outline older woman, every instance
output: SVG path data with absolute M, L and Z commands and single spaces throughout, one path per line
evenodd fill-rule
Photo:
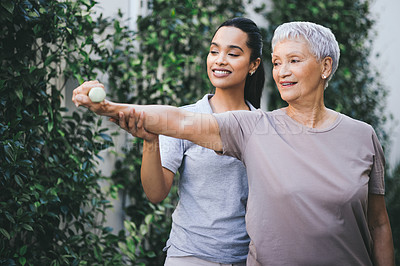
M 291 22 L 279 26 L 275 31 L 272 50 L 273 76 L 282 98 L 288 103 L 287 107 L 270 112 L 258 111 L 253 112 L 235 111 L 211 115 L 195 114 L 167 106 L 136 106 L 111 103 L 91 104 L 86 95 L 96 83 L 88 83 L 78 87 L 74 93 L 74 100 L 77 105 L 85 105 L 99 114 L 117 117 L 119 112 L 130 113 L 129 128 L 133 132 L 144 127 L 147 131 L 186 139 L 239 159 L 245 164 L 249 183 L 249 193 L 246 217 L 247 230 L 251 240 L 247 265 L 394 265 L 392 236 L 384 200 L 384 155 L 373 128 L 367 124 L 326 108 L 324 104 L 324 90 L 338 65 L 339 49 L 334 36 L 329 29 L 310 22 Z

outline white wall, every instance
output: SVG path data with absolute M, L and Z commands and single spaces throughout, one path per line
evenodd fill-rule
M 389 95 L 387 99 L 387 110 L 393 114 L 395 119 L 388 127 L 392 127 L 393 129 L 391 133 L 392 144 L 390 148 L 390 153 L 386 154 L 388 162 L 392 165 L 396 163 L 400 163 L 400 126 L 394 124 L 398 124 L 400 119 L 400 88 L 399 84 L 400 72 L 399 56 L 400 42 L 400 18 L 399 14 L 400 8 L 400 0 L 376 0 L 373 4 L 371 10 L 376 18 L 375 29 L 377 32 L 377 36 L 374 40 L 374 45 L 373 54 L 379 53 L 381 55 L 377 58 L 373 57 L 371 60 L 377 68 L 381 75 L 380 79 L 389 90 Z
M 99 4 L 95 5 L 96 6 L 92 9 L 98 14 L 102 13 L 104 18 L 105 17 L 113 17 L 117 16 L 119 8 L 121 10 L 124 15 L 124 18 L 129 18 L 130 13 L 129 12 L 131 3 L 137 2 L 140 0 L 111 0 L 113 1 L 107 0 L 98 0 Z

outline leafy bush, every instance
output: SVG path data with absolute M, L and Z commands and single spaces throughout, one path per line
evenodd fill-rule
M 135 33 L 126 28 L 121 18 L 110 19 L 100 16 L 96 21 L 91 17 L 94 0 L 54 1 L 3 0 L 0 4 L 0 143 L 0 190 L 0 264 L 92 265 L 109 264 L 161 265 L 164 259 L 162 248 L 168 236 L 171 220 L 170 215 L 177 198 L 175 185 L 170 196 L 160 204 L 154 205 L 148 202 L 140 185 L 141 141 L 135 138 L 117 163 L 111 178 L 116 185 L 111 188 L 114 193 L 119 189 L 131 199 L 125 209 L 129 219 L 124 223 L 129 235 L 122 231 L 115 235 L 104 224 L 104 211 L 111 206 L 98 184 L 103 178 L 97 169 L 96 161 L 100 151 L 113 145 L 101 122 L 89 112 L 72 112 L 64 108 L 63 90 L 65 83 L 60 76 L 64 75 L 66 81 L 72 76 L 80 82 L 95 78 L 101 73 L 108 73 L 102 82 L 107 83 L 109 96 L 118 101 L 145 104 L 168 104 L 181 105 L 193 102 L 212 89 L 205 70 L 205 60 L 210 39 L 217 26 L 224 20 L 244 13 L 242 1 L 191 1 L 163 0 L 151 1 L 153 12 L 137 20 L 139 30 Z M 341 44 L 342 60 L 338 71 L 327 92 L 327 104 L 331 107 L 372 124 L 384 139 L 382 112 L 385 91 L 375 78 L 377 74 L 368 69 L 369 31 L 373 22 L 368 16 L 369 1 L 336 0 L 325 4 L 318 1 L 283 1 L 274 1 L 274 9 L 265 15 L 272 24 L 266 31 L 268 41 L 275 26 L 285 21 L 301 19 L 314 21 L 332 28 Z M 388 201 L 394 235 L 398 233 L 395 216 L 397 192 L 393 189 Z M 280 105 L 275 93 L 271 95 L 271 108 Z M 269 61 L 269 48 L 266 44 L 265 62 Z
M 133 103 L 164 103 L 180 105 L 191 102 L 210 89 L 205 69 L 205 59 L 211 35 L 217 25 L 227 18 L 242 14 L 241 1 L 232 1 L 230 6 L 223 2 L 200 1 L 196 2 L 160 1 L 152 2 L 154 13 L 139 19 L 139 30 L 137 36 L 125 27 L 120 17 L 111 20 L 100 17 L 95 22 L 92 17 L 92 9 L 96 2 L 88 0 L 68 1 L 8 1 L 0 3 L 1 35 L 0 39 L 2 63 L 0 76 L 1 132 L 1 184 L 3 193 L 0 197 L 0 261 L 5 264 L 94 264 L 159 264 L 163 259 L 162 248 L 168 236 L 172 204 L 176 201 L 176 195 L 158 205 L 153 205 L 147 201 L 139 184 L 140 148 L 141 142 L 134 139 L 134 147 L 126 152 L 125 158 L 118 162 L 112 178 L 119 183 L 112 190 L 123 188 L 132 200 L 126 211 L 132 220 L 124 223 L 130 235 L 125 236 L 124 232 L 114 235 L 110 233 L 111 229 L 104 227 L 104 212 L 110 205 L 97 182 L 103 178 L 96 168 L 96 159 L 100 151 L 112 145 L 111 139 L 90 112 L 72 112 L 62 107 L 64 103 L 62 92 L 66 84 L 60 76 L 64 75 L 66 81 L 72 76 L 80 82 L 97 77 L 98 73 L 106 73 L 110 96 L 115 100 Z
M 100 151 L 111 145 L 110 139 L 99 126 L 101 121 L 97 122 L 89 112 L 81 114 L 76 112 L 66 117 L 66 110 L 63 106 L 62 83 L 61 74 L 66 60 L 70 61 L 74 58 L 85 58 L 89 47 L 95 48 L 90 39 L 99 25 L 93 24 L 89 11 L 96 2 L 87 0 L 77 1 L 13 1 L 7 0 L 0 3 L 0 54 L 1 60 L 0 69 L 0 191 L 0 264 L 11 265 L 86 265 L 121 265 L 122 257 L 118 251 L 118 241 L 121 236 L 110 234 L 111 228 L 104 227 L 104 212 L 110 205 L 97 182 L 102 178 L 96 168 L 96 157 Z M 96 77 L 90 69 L 78 68 L 68 71 L 90 78 Z

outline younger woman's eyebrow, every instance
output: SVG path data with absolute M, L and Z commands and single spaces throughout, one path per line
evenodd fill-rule
M 244 52 L 242 48 L 240 46 L 234 45 L 230 45 L 227 47 L 231 48 L 235 48 L 241 50 L 243 52 Z M 218 47 L 220 46 L 216 43 L 214 42 L 211 42 L 211 45 L 214 45 Z

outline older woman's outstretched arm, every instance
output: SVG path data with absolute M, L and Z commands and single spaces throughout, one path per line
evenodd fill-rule
M 218 151 L 222 151 L 222 144 L 219 132 L 218 124 L 215 118 L 210 114 L 193 113 L 176 107 L 163 105 L 137 105 L 116 103 L 106 100 L 100 103 L 93 103 L 88 96 L 90 89 L 94 87 L 105 87 L 97 81 L 90 81 L 84 83 L 73 91 L 73 95 L 72 99 L 76 106 L 85 106 L 94 112 L 99 115 L 110 117 L 119 120 L 119 112 L 123 112 L 126 118 L 145 112 L 146 114 L 143 127 L 148 131 L 155 134 L 160 134 L 182 139 L 187 139 L 201 146 Z

